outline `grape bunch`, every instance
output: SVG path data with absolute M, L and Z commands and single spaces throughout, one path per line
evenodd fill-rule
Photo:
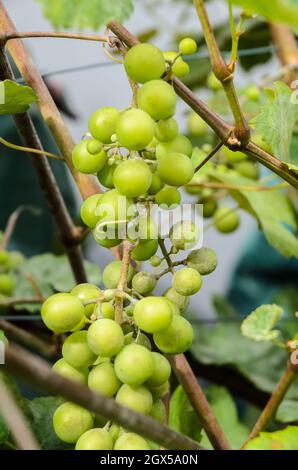
M 187 308 L 189 296 L 195 295 L 202 287 L 202 276 L 212 273 L 217 265 L 216 253 L 209 248 L 193 249 L 201 235 L 194 221 L 184 220 L 173 223 L 167 236 L 172 247 L 164 258 L 171 259 L 171 255 L 187 250 L 187 256 L 174 265 L 182 268 L 175 271 L 171 265 L 164 272 L 173 271 L 172 284 L 163 295 L 155 295 L 154 291 L 163 273 L 137 271 L 137 262 L 148 260 L 156 268 L 166 261 L 157 254 L 160 240 L 159 228 L 147 210 L 145 214 L 137 208 L 140 202 L 148 209 L 154 204 L 169 210 L 181 203 L 180 189 L 194 177 L 193 149 L 190 142 L 179 130 L 174 116 L 176 108 L 176 94 L 168 79 L 174 74 L 179 76 L 184 65 L 181 55 L 196 52 L 196 44 L 192 39 L 186 38 L 180 42 L 180 53 L 175 53 L 175 61 L 150 44 L 140 44 L 133 47 L 125 54 L 124 67 L 130 79 L 143 85 L 136 91 L 135 105 L 121 111 L 111 107 L 102 108 L 94 112 L 89 121 L 89 135 L 74 147 L 73 164 L 81 173 L 96 174 L 106 192 L 88 197 L 81 206 L 81 219 L 92 231 L 95 241 L 107 249 L 121 244 L 123 228 L 131 247 L 131 259 L 128 264 L 124 289 L 119 289 L 123 268 L 123 261 L 114 261 L 106 265 L 102 274 L 103 288 L 88 283 L 76 285 L 71 292 L 54 294 L 44 302 L 41 312 L 44 323 L 49 329 L 58 334 L 70 333 L 62 345 L 62 357 L 52 366 L 55 372 L 67 378 L 87 385 L 92 391 L 100 393 L 133 410 L 163 422 L 165 417 L 165 409 L 162 399 L 168 393 L 171 367 L 166 355 L 180 354 L 188 350 L 193 340 L 193 327 L 183 315 Z M 155 448 L 155 444 L 110 422 L 70 402 L 64 402 L 55 412 L 53 418 L 54 430 L 59 438 L 79 450 L 88 449 L 122 450 Z M 122 303 L 120 321 L 116 313 L 119 297 Z

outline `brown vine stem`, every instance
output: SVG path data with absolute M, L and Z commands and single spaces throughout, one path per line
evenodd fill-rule
M 15 229 L 15 227 L 20 216 L 23 212 L 27 210 L 33 213 L 38 213 L 37 208 L 36 210 L 33 206 L 23 205 L 19 207 L 10 215 L 4 231 L 3 238 L 0 244 L 0 250 L 6 250 L 12 236 Z
M 45 300 L 45 298 L 41 290 L 33 276 L 30 272 L 26 272 L 28 273 L 25 273 L 25 276 L 28 282 L 29 282 L 33 289 L 36 294 L 37 298 L 38 298 L 40 303 L 43 303 Z
M 48 203 L 50 211 L 59 231 L 61 240 L 65 248 L 67 254 L 77 282 L 86 282 L 86 275 L 80 246 L 77 244 L 76 229 L 69 214 L 49 163 L 46 157 L 42 155 L 37 159 L 29 153 L 34 168 L 45 197 Z M 34 148 L 42 152 L 43 150 L 42 146 L 31 118 L 28 113 L 14 115 L 14 120 L 18 131 L 25 145 L 30 148 Z M 14 76 L 3 48 L 0 47 L 0 80 L 9 79 L 13 80 Z
M 39 450 L 38 444 L 25 417 L 16 402 L 13 396 L 8 387 L 3 380 L 0 380 L 0 411 L 12 434 L 16 443 L 20 449 L 25 450 Z
M 183 354 L 168 358 L 177 377 L 189 399 L 194 409 L 197 413 L 207 434 L 210 441 L 215 449 L 226 450 L 230 449 L 230 446 L 216 418 L 215 417 L 203 391 L 196 378 L 191 368 L 184 355 Z
M 155 420 L 147 416 L 135 412 L 128 408 L 122 406 L 113 399 L 105 396 L 99 393 L 94 393 L 86 386 L 69 380 L 53 372 L 48 363 L 22 348 L 11 344 L 6 347 L 5 355 L 6 363 L 5 367 L 12 373 L 23 378 L 26 382 L 30 382 L 38 388 L 52 395 L 62 396 L 68 400 L 75 403 L 89 410 L 123 426 L 124 428 L 135 432 L 163 446 L 168 449 L 187 450 L 204 450 L 204 448 L 197 442 L 159 423 Z
M 165 260 L 166 260 L 168 267 L 168 272 L 173 272 L 173 264 L 169 254 L 166 248 L 164 239 L 160 238 L 158 240 L 159 245 Z
M 290 363 L 288 363 L 287 367 L 275 389 L 272 394 L 267 404 L 263 410 L 260 416 L 252 430 L 247 441 L 245 442 L 244 447 L 246 443 L 257 436 L 260 432 L 264 430 L 274 416 L 285 395 L 296 376 L 296 374 Z
M 1 137 L 0 138 L 0 143 L 9 148 L 20 151 L 33 154 L 42 155 L 52 158 L 56 160 L 64 161 L 64 158 L 50 152 L 44 151 L 40 151 L 34 148 L 29 148 L 17 145 L 10 142 Z
M 120 324 L 122 323 L 123 319 L 123 292 L 127 286 L 127 282 L 128 272 L 130 264 L 131 258 L 131 253 L 133 246 L 127 239 L 123 243 L 123 248 L 122 263 L 119 282 L 117 288 L 115 298 L 115 321 Z
M 10 40 L 15 39 L 38 38 L 54 38 L 75 39 L 88 41 L 105 42 L 109 42 L 108 36 L 102 36 L 94 34 L 75 33 L 63 32 L 53 32 L 33 31 L 28 32 L 15 32 L 3 33 L 0 37 L 0 42 L 6 44 Z

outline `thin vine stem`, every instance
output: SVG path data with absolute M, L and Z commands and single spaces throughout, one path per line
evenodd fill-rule
M 110 43 L 110 38 L 104 35 L 102 36 L 95 34 L 76 33 L 64 32 L 50 32 L 38 31 L 20 32 L 16 32 L 3 33 L 0 37 L 0 42 L 6 44 L 10 40 L 16 39 L 37 38 L 53 38 L 74 39 L 88 41 L 93 41 L 106 43 L 106 42 Z
M 201 169 L 204 165 L 208 163 L 211 159 L 221 148 L 223 146 L 223 142 L 221 140 L 211 151 L 199 165 L 195 168 L 194 173 L 195 173 Z
M 0 137 L 0 143 L 7 147 L 11 149 L 20 151 L 32 154 L 43 155 L 56 160 L 64 161 L 66 160 L 62 157 L 57 155 L 43 150 L 39 150 L 35 148 L 24 147 L 19 145 L 14 144 L 10 142 L 9 142 L 2 137 Z
M 39 215 L 40 214 L 40 210 L 39 209 L 29 205 L 23 205 L 21 206 L 20 206 L 10 215 L 4 231 L 3 238 L 0 244 L 0 250 L 6 250 L 13 235 L 15 228 L 20 216 L 23 212 L 28 211 L 35 215 Z
M 120 324 L 123 322 L 123 293 L 127 286 L 127 282 L 128 272 L 130 264 L 131 258 L 131 253 L 133 246 L 128 240 L 124 240 L 123 245 L 123 252 L 121 269 L 119 282 L 117 288 L 115 298 L 115 321 Z

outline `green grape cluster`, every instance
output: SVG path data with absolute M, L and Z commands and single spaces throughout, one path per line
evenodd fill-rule
M 25 260 L 23 254 L 18 251 L 9 251 L 5 249 L 0 250 L 0 296 L 5 300 L 6 297 L 10 297 L 13 293 L 15 286 L 14 273 L 18 268 Z M 0 243 L 4 236 L 2 232 L 0 232 Z

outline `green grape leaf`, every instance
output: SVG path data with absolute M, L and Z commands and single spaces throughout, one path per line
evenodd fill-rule
M 260 432 L 259 436 L 249 441 L 244 447 L 245 450 L 298 450 L 298 426 L 288 426 L 287 428 L 282 430 L 269 433 L 270 432 Z
M 280 319 L 283 311 L 279 306 L 273 304 L 271 305 L 263 305 L 259 307 L 247 316 L 242 323 L 241 327 L 241 331 L 243 335 L 256 341 L 270 341 L 277 338 L 281 332 L 277 330 L 273 330 L 273 328 Z
M 20 267 L 16 276 L 15 285 L 14 296 L 19 297 L 36 297 L 36 294 L 26 276 L 28 272 L 36 282 L 44 297 L 46 298 L 56 292 L 69 292 L 76 284 L 76 283 L 66 255 L 58 256 L 48 253 L 35 256 L 26 260 Z M 85 266 L 89 282 L 98 285 L 101 279 L 100 271 L 97 266 L 85 260 Z M 18 310 L 27 310 L 33 313 L 39 311 L 41 306 L 39 303 L 23 303 L 13 306 Z
M 219 294 L 214 294 L 212 298 L 212 304 L 219 318 L 220 317 L 233 317 L 236 315 L 236 311 L 231 303 L 223 296 Z
M 287 85 L 281 82 L 275 82 L 274 90 L 267 90 L 267 103 L 261 107 L 260 113 L 256 117 L 252 119 L 250 123 L 263 138 L 266 143 L 270 145 L 273 151 L 274 155 L 284 162 L 288 162 L 290 160 L 291 156 L 290 150 L 294 127 L 298 116 L 297 105 L 290 99 L 293 92 Z
M 232 0 L 235 4 L 239 5 L 247 10 L 257 13 L 271 20 L 276 21 L 280 23 L 285 23 L 298 28 L 298 0 L 270 0 L 272 1 L 264 0 Z
M 297 227 L 294 210 L 287 196 L 282 191 L 257 191 L 259 183 L 255 182 L 250 179 L 240 176 L 235 171 L 229 171 L 225 173 L 213 170 L 209 174 L 217 180 L 230 185 L 256 187 L 256 191 L 248 191 L 244 189 L 230 191 L 230 193 L 244 210 L 255 216 L 269 244 L 277 250 L 284 256 L 298 258 L 298 240 L 293 232 Z
M 231 395 L 227 389 L 223 387 L 212 385 L 205 390 L 206 396 L 217 419 L 233 450 L 239 449 L 243 443 L 247 438 L 249 434 L 249 429 L 240 422 L 238 415 L 236 406 Z M 203 437 L 200 443 L 205 447 L 211 449 L 213 448 L 204 430 L 203 433 Z
M 110 1 L 104 0 L 36 0 L 41 6 L 45 17 L 51 22 L 55 29 L 63 28 L 68 29 L 73 28 L 81 30 L 90 28 L 96 31 L 102 26 L 113 20 L 117 20 L 121 22 L 128 19 L 133 10 L 133 0 L 114 0 Z
M 200 442 L 202 436 L 201 435 L 202 425 L 192 407 L 181 385 L 179 385 L 174 392 L 171 398 L 169 412 L 169 426 L 173 429 L 182 433 Z
M 277 411 L 275 418 L 278 421 L 285 423 L 289 423 L 298 421 L 298 400 L 295 400 L 285 399 L 280 405 Z
M 32 103 L 38 101 L 38 97 L 31 87 L 18 84 L 13 81 L 9 80 L 5 80 L 0 82 L 0 115 L 13 114 L 18 114 L 26 112 L 29 108 Z

